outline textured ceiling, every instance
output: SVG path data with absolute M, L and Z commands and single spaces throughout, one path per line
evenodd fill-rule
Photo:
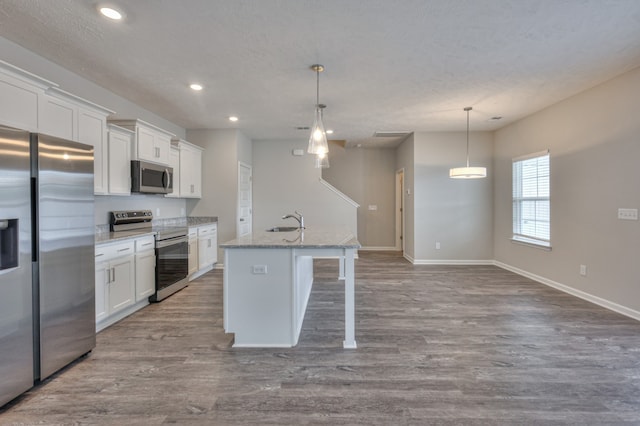
M 295 127 L 311 126 L 315 101 L 315 75 L 308 66 L 320 62 L 326 69 L 320 76 L 320 101 L 328 105 L 324 115 L 327 128 L 335 129 L 334 139 L 346 140 L 348 146 L 392 145 L 400 139 L 372 138 L 374 131 L 439 131 L 464 130 L 467 122 L 463 107 L 472 106 L 471 130 L 493 130 L 640 65 L 640 1 L 636 0 L 151 0 L 109 0 L 127 15 L 123 22 L 110 22 L 96 13 L 97 0 L 0 0 L 0 35 L 108 89 L 185 128 L 239 128 L 252 139 L 307 137 L 306 132 Z M 196 93 L 187 88 L 194 80 L 206 86 L 204 91 Z M 235 125 L 226 120 L 230 114 L 241 117 Z M 504 117 L 498 121 L 489 120 L 493 116 Z

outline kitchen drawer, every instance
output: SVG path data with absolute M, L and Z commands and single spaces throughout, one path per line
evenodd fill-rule
M 150 235 L 152 236 L 148 236 L 141 238 L 135 240 L 135 252 L 138 253 L 143 251 L 152 250 L 155 248 L 155 240 L 154 236 Z
M 198 229 L 197 227 L 193 227 L 188 229 L 188 237 L 190 240 L 195 239 L 198 237 Z
M 214 225 L 208 225 L 202 226 L 198 228 L 198 237 L 207 237 L 217 232 L 217 224 L 212 224 Z
M 109 244 L 100 244 L 95 247 L 95 258 L 97 262 L 100 262 L 122 256 L 134 254 L 134 240 L 124 242 Z

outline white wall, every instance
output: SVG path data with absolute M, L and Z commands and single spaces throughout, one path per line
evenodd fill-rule
M 281 220 L 282 216 L 297 210 L 303 214 L 307 226 L 320 225 L 343 225 L 348 227 L 353 233 L 357 235 L 357 209 L 352 205 L 320 183 L 321 170 L 314 167 L 314 157 L 310 155 L 292 156 L 292 149 L 306 149 L 307 141 L 275 141 L 262 140 L 253 142 L 253 230 L 263 230 L 276 225 L 296 225 L 293 219 Z
M 238 163 L 241 153 L 243 162 L 251 164 L 251 141 L 235 129 L 217 130 L 202 130 L 187 130 L 187 140 L 204 148 L 202 160 L 202 177 L 203 191 L 201 200 L 187 200 L 187 215 L 192 216 L 218 216 L 218 242 L 222 243 L 236 238 L 237 183 Z M 223 259 L 223 251 L 219 250 L 218 259 Z
M 640 318 L 640 222 L 617 220 L 617 208 L 640 208 L 640 121 L 637 116 L 640 109 L 640 68 L 579 94 L 495 132 L 495 169 L 494 246 L 495 260 L 577 291 L 601 298 L 635 311 L 636 318 Z M 543 150 L 550 149 L 551 169 L 551 252 L 511 243 L 511 158 Z M 587 265 L 587 276 L 579 276 L 580 264 Z
M 354 148 L 346 149 L 338 144 L 330 143 L 330 167 L 322 170 L 322 177 L 360 205 L 357 215 L 358 221 L 358 239 L 364 248 L 395 249 L 395 179 L 396 149 L 366 148 Z M 378 210 L 368 210 L 369 205 L 375 205 Z
M 493 177 L 492 164 L 493 138 L 490 132 L 470 132 L 470 166 L 487 166 L 488 176 L 484 179 L 449 179 L 449 168 L 464 166 L 466 161 L 466 132 L 416 132 L 414 136 L 414 169 L 415 263 L 487 263 L 493 260 L 493 193 Z M 440 249 L 436 250 L 436 242 L 440 242 Z

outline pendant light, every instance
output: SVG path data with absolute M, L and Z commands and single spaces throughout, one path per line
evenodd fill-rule
M 315 168 L 329 168 L 328 149 L 326 150 L 328 151 L 316 154 L 315 163 Z M 325 107 L 327 106 L 323 104 L 319 104 L 320 114 L 320 118 L 323 123 L 323 111 Z
M 466 136 L 467 140 L 466 151 L 466 167 L 452 168 L 450 169 L 449 176 L 450 178 L 461 179 L 467 179 L 486 178 L 486 167 L 470 167 L 469 164 L 469 113 L 472 109 L 472 107 L 467 107 L 463 110 L 467 112 L 467 127 Z
M 325 106 L 320 104 L 319 99 L 319 73 L 323 71 L 324 67 L 319 64 L 315 64 L 310 67 L 317 74 L 317 86 L 315 112 L 313 125 L 311 128 L 311 132 L 308 147 L 308 152 L 312 154 L 324 154 L 328 153 L 328 145 L 324 125 L 322 119 L 322 110 Z

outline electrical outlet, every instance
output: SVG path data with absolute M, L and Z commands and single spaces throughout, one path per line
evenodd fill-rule
M 160 208 L 156 208 L 156 217 L 159 218 L 160 216 Z
M 638 220 L 638 209 L 624 208 L 619 208 L 618 211 L 618 219 L 625 220 Z
M 181 208 L 181 216 L 185 216 L 185 208 Z
M 436 242 L 435 244 L 435 248 L 436 250 L 440 250 L 441 247 L 440 242 Z
M 255 274 L 267 274 L 267 265 L 253 265 L 252 268 L 252 273 Z
M 377 205 L 369 205 L 368 208 L 368 210 L 373 211 L 377 211 L 378 207 Z
M 586 276 L 587 274 L 587 266 L 585 265 L 580 265 L 579 272 L 581 276 Z

